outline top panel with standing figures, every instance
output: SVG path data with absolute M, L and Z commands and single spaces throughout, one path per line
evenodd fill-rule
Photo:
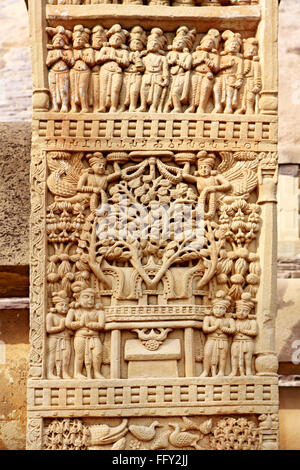
M 90 29 L 78 24 L 71 31 L 62 26 L 46 28 L 49 39 L 46 62 L 49 72 L 49 87 L 53 112 L 87 113 L 91 112 L 104 113 L 128 112 L 173 113 L 256 114 L 260 113 L 259 98 L 262 88 L 261 69 L 258 46 L 258 40 L 254 37 L 243 38 L 242 34 L 226 30 L 221 32 L 214 28 L 209 29 L 205 35 L 197 34 L 196 30 L 181 25 L 174 33 L 165 34 L 161 28 L 153 28 L 147 32 L 140 26 L 134 26 L 131 30 L 127 30 L 117 23 L 107 30 L 99 24 Z

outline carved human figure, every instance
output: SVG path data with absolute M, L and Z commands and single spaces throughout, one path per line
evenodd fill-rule
M 230 375 L 234 376 L 238 375 L 238 370 L 241 376 L 244 375 L 248 376 L 253 374 L 252 371 L 252 359 L 254 351 L 254 339 L 258 332 L 257 323 L 255 319 L 251 318 L 251 312 L 254 306 L 254 303 L 249 293 L 243 293 L 240 300 L 236 301 L 235 328 L 235 333 L 233 337 L 233 341 L 231 347 L 231 362 L 232 370 Z
M 123 69 L 129 66 L 129 53 L 125 44 L 128 32 L 122 28 L 119 24 L 116 24 L 111 27 L 107 33 L 107 37 L 109 38 L 109 43 L 103 46 L 99 53 L 98 63 L 101 64 L 100 75 L 100 81 L 101 85 L 100 94 L 100 105 L 99 112 L 116 112 L 118 107 L 123 78 Z
M 92 30 L 92 46 L 94 53 L 94 57 L 92 70 L 90 92 L 90 103 L 93 107 L 94 112 L 98 111 L 100 104 L 100 90 L 101 86 L 100 79 L 100 65 L 98 64 L 99 56 L 99 52 L 103 46 L 107 42 L 107 38 L 105 30 L 102 25 L 96 25 Z
M 241 114 L 251 114 L 258 113 L 258 102 L 259 94 L 262 88 L 261 69 L 258 54 L 258 41 L 254 38 L 248 38 L 243 41 L 244 57 L 244 67 L 243 65 L 244 82 L 240 91 L 241 93 L 241 106 L 237 112 Z
M 169 96 L 164 111 L 169 112 L 171 108 L 173 112 L 182 112 L 182 105 L 187 103 L 188 101 L 190 90 L 190 72 L 192 65 L 192 57 L 191 50 L 196 37 L 196 30 L 189 30 L 186 26 L 178 27 L 170 52 L 167 55 L 167 61 L 170 68 L 170 73 Z
M 216 297 L 213 301 L 212 313 L 204 318 L 202 331 L 206 334 L 206 340 L 204 348 L 203 369 L 201 376 L 205 377 L 209 375 L 210 371 L 212 376 L 224 376 L 229 345 L 229 335 L 233 334 L 235 330 L 234 318 L 226 318 L 226 314 L 231 302 L 229 297 L 225 297 L 224 291 L 217 291 Z
M 238 101 L 238 91 L 241 87 L 243 83 L 243 60 L 240 51 L 242 43 L 241 35 L 227 30 L 222 34 L 222 38 L 225 40 L 224 49 L 220 54 L 220 60 L 219 73 L 216 79 L 213 91 L 214 91 L 214 108 L 213 113 L 223 113 L 232 114 L 237 109 Z
M 231 188 L 231 184 L 222 174 L 217 173 L 213 170 L 215 163 L 215 154 L 204 151 L 200 151 L 197 155 L 197 170 L 192 176 L 190 173 L 190 163 L 185 163 L 182 175 L 186 181 L 196 184 L 199 195 L 198 201 L 200 212 L 202 210 L 205 220 L 211 220 L 214 218 L 216 211 L 216 196 L 217 192 L 226 192 Z
M 94 215 L 95 212 L 100 203 L 104 204 L 107 200 L 106 191 L 108 183 L 117 179 L 121 173 L 118 163 L 114 161 L 114 173 L 110 174 L 106 174 L 106 160 L 101 152 L 95 152 L 86 155 L 90 165 L 89 169 L 84 171 L 80 177 L 78 182 L 76 195 L 68 199 L 68 201 L 74 204 L 88 202 L 90 207 L 91 214 Z
M 78 379 L 93 378 L 104 378 L 101 373 L 102 355 L 102 344 L 100 339 L 99 332 L 103 330 L 105 323 L 105 317 L 104 312 L 96 302 L 94 289 L 86 288 L 80 291 L 77 306 L 69 310 L 66 320 L 66 326 L 75 331 L 74 342 L 74 349 L 75 353 L 74 364 L 74 378 Z M 86 377 L 83 373 L 84 365 L 86 370 Z
M 129 46 L 130 50 L 129 55 L 129 66 L 125 68 L 123 81 L 121 110 L 123 111 L 129 107 L 129 112 L 136 111 L 138 102 L 142 80 L 142 74 L 145 68 L 142 59 L 147 40 L 146 34 L 142 27 L 136 26 L 131 29 L 129 37 Z
M 94 52 L 89 44 L 90 30 L 81 25 L 76 25 L 73 30 L 73 51 L 75 63 L 70 72 L 71 88 L 71 112 L 76 112 L 80 111 L 84 113 L 89 112 L 89 90 L 91 75 L 90 66 L 94 64 Z
M 54 306 L 46 316 L 46 330 L 48 335 L 47 346 L 48 353 L 47 356 L 47 379 L 56 379 L 60 378 L 67 379 L 72 378 L 69 374 L 69 370 L 71 354 L 71 332 L 66 328 L 66 324 L 65 318 L 68 312 L 69 306 L 69 299 L 67 293 L 64 291 L 61 291 L 52 293 L 52 301 Z
M 208 103 L 213 91 L 214 79 L 214 75 L 219 71 L 220 56 L 218 51 L 221 38 L 219 31 L 215 29 L 210 29 L 206 35 L 202 39 L 200 44 L 192 55 L 192 75 L 190 93 L 189 99 L 190 105 L 185 112 L 195 112 L 197 107 L 197 112 L 202 113 L 206 112 Z
M 159 106 L 162 106 L 163 99 L 162 95 L 164 88 L 166 91 L 169 81 L 169 76 L 167 59 L 163 50 L 166 43 L 166 39 L 163 34 L 163 31 L 159 28 L 153 28 L 148 36 L 147 45 L 147 52 L 143 60 L 145 71 L 142 80 L 140 96 L 141 104 L 137 111 L 142 112 L 147 112 L 147 106 L 150 105 L 149 111 L 154 113 L 158 111 Z
M 48 34 L 52 37 L 52 45 L 47 45 L 48 51 L 46 65 L 50 68 L 48 76 L 49 82 L 49 89 L 51 97 L 53 110 L 55 112 L 68 112 L 70 99 L 70 69 L 74 64 L 73 54 L 69 43 L 73 33 L 62 26 L 58 26 L 55 28 L 47 27 L 46 30 Z

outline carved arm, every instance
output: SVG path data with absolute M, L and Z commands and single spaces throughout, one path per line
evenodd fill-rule
M 77 330 L 83 327 L 84 325 L 84 321 L 74 321 L 75 315 L 75 311 L 72 309 L 70 309 L 67 315 L 65 323 L 66 327 L 72 330 Z

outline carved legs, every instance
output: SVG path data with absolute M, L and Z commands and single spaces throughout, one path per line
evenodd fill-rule
M 78 110 L 81 106 L 81 112 L 85 113 L 89 112 L 89 86 L 91 73 L 90 70 L 80 72 L 82 71 L 70 70 L 71 92 L 71 112 L 78 112 Z

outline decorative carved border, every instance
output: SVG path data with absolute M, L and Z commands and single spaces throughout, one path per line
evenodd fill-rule
M 32 152 L 31 169 L 31 193 L 30 246 L 30 314 L 30 340 L 31 348 L 29 361 L 30 365 L 29 376 L 35 378 L 42 378 L 43 372 L 44 336 L 44 313 L 46 294 L 45 264 L 46 248 L 46 224 L 45 220 L 46 208 L 46 158 L 45 153 L 40 150 L 33 148 Z

